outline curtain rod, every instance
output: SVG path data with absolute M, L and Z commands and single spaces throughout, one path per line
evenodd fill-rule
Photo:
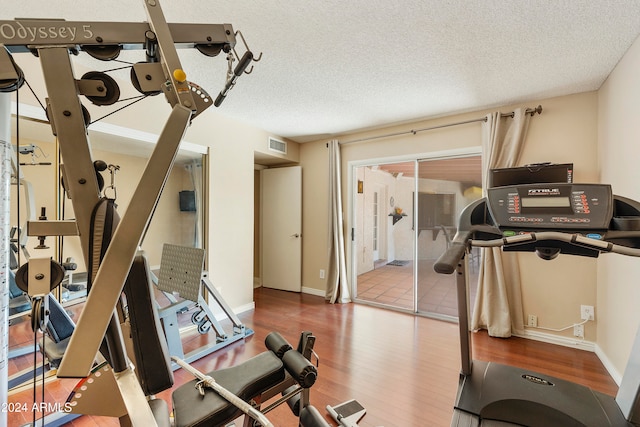
M 477 122 L 487 122 L 487 116 L 481 118 L 446 124 L 425 128 L 406 131 L 370 137 L 349 141 L 341 142 L 340 145 L 368 141 L 376 139 L 384 138 L 408 134 L 412 134 L 414 135 L 420 132 L 434 130 L 449 127 L 467 124 Z M 524 113 L 533 116 L 542 113 L 542 106 L 540 105 L 534 108 L 527 108 Z M 514 117 L 514 112 L 501 114 L 501 117 Z

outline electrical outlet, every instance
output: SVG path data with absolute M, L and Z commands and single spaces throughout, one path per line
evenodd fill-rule
M 320 279 L 324 279 L 325 277 L 325 271 L 324 269 L 320 269 L 319 275 Z
M 595 314 L 594 307 L 592 306 L 585 305 L 581 305 L 581 319 L 584 320 L 592 320 L 592 322 L 595 318 Z
M 574 335 L 575 337 L 584 338 L 584 325 L 580 325 L 582 324 L 578 325 L 574 325 Z
M 527 326 L 532 327 L 537 327 L 537 316 L 535 315 L 530 314 L 529 316 L 528 314 L 528 319 Z

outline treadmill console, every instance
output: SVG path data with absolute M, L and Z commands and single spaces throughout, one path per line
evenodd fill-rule
M 498 187 L 488 189 L 487 200 L 487 206 L 495 224 L 505 235 L 516 234 L 524 229 L 539 230 L 543 229 L 584 230 L 608 230 L 613 213 L 613 197 L 610 185 L 596 184 L 546 183 L 548 184 L 529 184 Z

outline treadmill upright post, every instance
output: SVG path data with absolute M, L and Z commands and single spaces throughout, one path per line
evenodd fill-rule
M 459 331 L 461 348 L 461 375 L 467 376 L 471 374 L 472 368 L 472 359 L 471 332 L 469 328 L 468 290 L 467 285 L 468 279 L 467 275 L 468 267 L 468 258 L 465 253 L 459 262 L 456 269 L 456 284 L 457 294 Z

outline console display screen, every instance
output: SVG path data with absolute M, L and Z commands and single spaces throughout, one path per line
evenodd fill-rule
M 522 208 L 547 208 L 560 207 L 565 208 L 571 206 L 569 197 L 536 196 L 538 197 L 521 197 L 521 204 Z

